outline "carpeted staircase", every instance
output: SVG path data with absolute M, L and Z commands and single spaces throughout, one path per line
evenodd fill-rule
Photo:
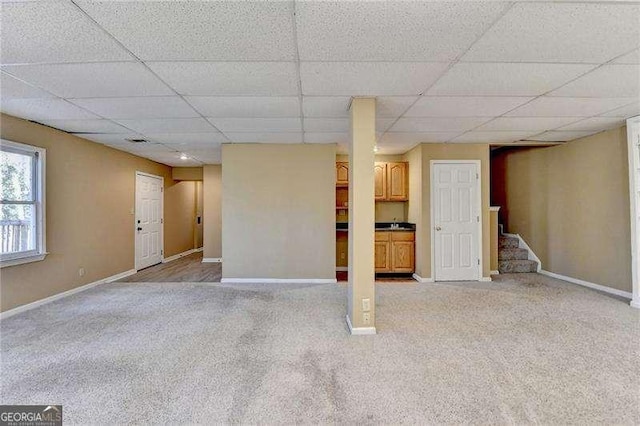
M 537 272 L 538 263 L 532 260 L 528 260 L 528 250 L 523 248 L 519 248 L 519 242 L 518 238 L 500 235 L 499 239 L 498 260 L 498 268 L 500 273 L 522 273 Z

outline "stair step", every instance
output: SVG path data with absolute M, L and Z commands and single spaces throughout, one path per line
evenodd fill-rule
M 519 239 L 514 237 L 499 237 L 499 248 L 518 248 L 519 246 Z
M 498 263 L 498 268 L 500 273 L 524 273 L 537 272 L 538 263 L 536 261 L 526 260 L 500 260 Z
M 498 257 L 499 260 L 528 260 L 528 250 L 519 248 L 503 248 L 499 250 Z

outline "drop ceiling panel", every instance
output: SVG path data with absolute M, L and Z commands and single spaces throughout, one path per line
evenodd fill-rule
M 469 130 L 487 122 L 490 118 L 482 117 L 460 117 L 456 118 L 426 117 L 421 118 L 401 118 L 394 124 L 390 130 L 394 132 L 461 132 Z
M 188 150 L 184 153 L 189 157 L 198 161 L 205 164 L 221 164 L 221 149 L 217 148 L 216 150 Z
M 591 117 L 559 128 L 556 130 L 565 131 L 597 131 L 611 129 L 623 126 L 625 123 L 625 119 L 618 117 Z
M 277 96 L 298 95 L 298 80 L 295 62 L 150 62 L 146 64 L 181 95 L 204 96 L 218 95 L 229 96 Z
M 351 97 L 347 96 L 303 96 L 303 113 L 305 117 L 347 118 L 351 115 L 348 109 Z
M 635 116 L 640 115 L 640 101 L 636 101 L 636 102 L 629 104 L 619 108 L 614 109 L 602 114 L 602 116 L 613 117 L 631 118 Z
M 349 133 L 345 132 L 304 132 L 304 142 L 309 143 L 338 143 L 347 144 L 349 141 Z
M 21 2 L 17 3 L 2 3 L 2 24 L 0 31 L 2 41 L 1 64 L 56 62 L 125 61 L 135 60 L 130 54 L 89 19 L 70 2 Z
M 459 63 L 454 66 L 426 93 L 430 96 L 443 95 L 472 96 L 537 96 L 556 88 L 572 80 L 594 68 L 594 65 L 569 64 L 535 64 L 513 63 Z
M 296 117 L 300 116 L 300 102 L 298 97 L 255 97 L 251 96 L 237 97 L 220 97 L 190 96 L 186 98 L 193 107 L 203 115 L 209 117 Z
M 177 96 L 163 96 L 159 97 L 136 97 L 114 98 L 99 98 L 69 99 L 73 103 L 89 110 L 105 118 L 120 119 L 163 118 L 192 118 L 199 117 L 199 114 L 188 104 L 184 100 Z
M 43 90 L 28 84 L 5 73 L 0 73 L 0 82 L 1 96 L 3 99 L 16 98 L 44 98 L 53 97 L 53 95 Z
M 448 63 L 410 63 L 374 62 L 302 62 L 300 70 L 302 83 L 302 90 L 304 95 L 335 95 L 356 96 L 397 95 L 418 95 L 438 79 L 447 67 Z
M 404 117 L 482 117 L 499 116 L 533 99 L 533 97 L 458 97 L 421 97 L 416 104 L 407 111 Z
M 585 75 L 548 94 L 548 96 L 589 97 L 640 97 L 640 65 L 605 65 Z
M 165 144 L 176 145 L 184 145 L 205 147 L 208 146 L 216 146 L 223 142 L 227 141 L 223 134 L 219 133 L 172 133 L 156 134 L 150 133 L 145 135 L 145 137 L 152 141 Z
M 525 131 L 503 131 L 505 132 L 491 131 L 484 132 L 482 131 L 471 131 L 455 138 L 448 142 L 453 143 L 509 143 L 525 139 L 533 134 L 534 134 L 539 132 Z
M 336 61 L 391 61 L 396 60 L 413 61 L 450 62 L 462 53 L 497 17 L 505 8 L 506 3 L 496 2 L 406 2 L 402 1 L 374 2 L 312 2 L 296 3 L 296 18 L 301 60 Z
M 550 62 L 603 63 L 636 47 L 640 38 L 640 26 L 637 21 L 640 14 L 640 4 L 595 4 L 550 2 L 546 3 L 518 3 L 510 10 L 463 56 L 462 61 Z
M 626 105 L 633 101 L 633 98 L 581 98 L 547 97 L 540 97 L 514 110 L 506 115 L 516 117 L 533 117 L 537 116 L 552 117 L 585 117 L 597 115 L 615 108 Z
M 141 63 L 125 62 L 104 63 L 60 64 L 7 66 L 2 69 L 27 82 L 38 86 L 61 97 L 70 98 L 107 97 L 170 95 L 174 93 Z
M 285 133 L 279 132 L 255 133 L 253 132 L 231 132 L 225 134 L 232 142 L 241 143 L 303 143 L 303 134 L 300 132 L 298 133 L 290 132 Z
M 132 130 L 143 134 L 166 133 L 187 133 L 210 132 L 218 132 L 208 121 L 202 118 L 173 118 L 171 119 L 135 119 L 117 120 L 119 123 Z
M 405 112 L 418 98 L 417 96 L 381 96 L 376 99 L 376 112 L 378 117 L 385 118 L 397 118 Z
M 132 143 L 126 139 L 144 139 L 145 137 L 139 134 L 133 133 L 123 133 L 121 134 L 77 134 L 76 136 L 99 143 L 103 144 L 112 145 L 128 145 Z
M 124 133 L 129 132 L 129 130 L 109 120 L 101 120 L 41 120 L 40 123 L 71 133 Z
M 381 144 L 398 144 L 403 146 L 408 144 L 429 143 L 443 143 L 449 141 L 463 132 L 387 132 L 382 137 L 380 141 Z
M 2 99 L 0 108 L 4 113 L 31 120 L 58 119 L 98 119 L 99 117 L 72 104 L 64 100 L 55 98 L 44 99 L 40 98 L 30 99 L 19 99 Z
M 475 130 L 483 132 L 488 131 L 536 131 L 540 132 L 557 128 L 582 119 L 582 117 L 499 117 L 479 127 Z
M 202 1 L 180 2 L 108 1 L 104 2 L 82 1 L 80 5 L 90 16 L 125 45 L 137 56 L 144 60 L 293 60 L 295 52 L 293 38 L 293 2 L 275 1 L 246 1 L 214 2 Z
M 349 132 L 350 128 L 350 119 L 346 118 L 305 118 L 304 123 L 304 128 L 305 132 Z
M 120 144 L 105 144 L 105 145 L 124 151 L 138 155 L 143 155 L 148 157 L 148 155 L 159 154 L 168 156 L 169 155 L 174 155 L 174 150 L 166 146 L 160 144 L 152 143 L 135 143 L 127 142 Z
M 635 49 L 635 50 L 614 60 L 612 63 L 619 64 L 640 64 L 640 49 Z
M 302 127 L 300 118 L 207 118 L 216 128 L 225 133 L 228 132 L 302 132 Z
M 549 131 L 536 136 L 529 137 L 530 140 L 539 141 L 568 141 L 588 136 L 598 132 L 590 131 Z

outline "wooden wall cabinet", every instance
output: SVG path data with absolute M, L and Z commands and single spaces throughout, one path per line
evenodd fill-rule
M 388 163 L 382 162 L 376 162 L 374 167 L 375 173 L 375 201 L 408 201 L 408 163 L 402 162 L 392 162 Z
M 375 233 L 375 273 L 382 273 L 390 272 L 397 273 L 412 273 L 415 269 L 415 233 L 398 231 L 389 232 L 379 231 Z
M 336 186 L 348 186 L 349 182 L 349 162 L 336 162 Z
M 387 200 L 388 192 L 387 163 L 376 162 L 374 165 L 374 181 L 375 183 L 374 188 L 375 188 L 374 192 L 375 200 L 378 201 L 382 201 Z

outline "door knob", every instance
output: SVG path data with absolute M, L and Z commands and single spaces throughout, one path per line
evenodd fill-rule
M 143 229 L 141 227 L 137 227 L 137 230 L 140 231 Z
M 436 231 L 440 231 L 441 229 L 441 227 L 439 226 L 437 226 L 435 227 Z

